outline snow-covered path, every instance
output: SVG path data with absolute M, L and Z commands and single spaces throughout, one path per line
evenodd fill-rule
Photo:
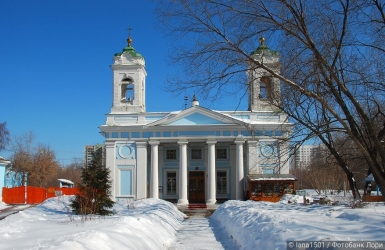
M 223 249 L 228 250 L 239 249 L 235 241 L 231 238 L 227 234 L 217 221 L 211 218 L 205 218 L 204 214 L 197 213 L 182 222 L 182 227 L 177 231 L 177 235 L 176 241 L 168 248 L 171 250 L 206 249 L 210 250 Z
M 4 208 L 1 208 L 0 206 L 0 220 L 4 219 L 5 218 L 10 215 L 17 213 L 20 211 L 22 211 L 28 208 L 33 206 L 29 205 L 10 205 L 12 206 L 8 206 Z

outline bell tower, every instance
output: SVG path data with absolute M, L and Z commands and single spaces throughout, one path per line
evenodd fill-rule
M 262 36 L 259 41 L 260 41 L 260 45 L 255 51 L 251 53 L 251 57 L 253 60 L 248 63 L 248 68 L 247 72 L 248 80 L 248 111 L 272 111 L 277 110 L 276 105 L 280 105 L 281 101 L 280 80 L 272 76 L 272 74 L 265 70 L 259 67 L 254 61 L 258 62 L 265 65 L 277 73 L 280 73 L 280 69 L 281 65 L 279 61 L 279 56 L 277 51 L 271 51 L 264 43 L 265 40 Z
M 127 42 L 127 47 L 124 48 L 122 52 L 115 54 L 113 58 L 114 62 L 111 66 L 113 73 L 113 101 L 111 109 L 111 113 L 128 113 L 130 114 L 146 112 L 145 105 L 145 79 L 147 74 L 145 70 L 145 61 L 142 55 L 136 52 L 134 48 L 131 46 L 132 42 L 130 35 L 130 27 Z

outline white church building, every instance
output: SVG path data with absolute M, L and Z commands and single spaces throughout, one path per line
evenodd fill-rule
M 159 198 L 171 201 L 183 206 L 194 203 L 203 203 L 210 205 L 230 199 L 242 200 L 257 196 L 262 193 L 273 196 L 287 191 L 288 186 L 283 182 L 296 180 L 294 176 L 289 175 L 288 147 L 289 143 L 288 139 L 293 125 L 289 123 L 287 115 L 269 104 L 271 100 L 280 102 L 280 81 L 261 69 L 253 69 L 252 63 L 245 70 L 249 82 L 248 111 L 224 111 L 212 110 L 199 105 L 197 97 L 192 97 L 191 106 L 183 110 L 159 112 L 146 112 L 146 81 L 145 58 L 131 46 L 132 40 L 127 38 L 128 44 L 121 53 L 115 53 L 111 67 L 113 75 L 113 101 L 110 113 L 106 115 L 106 123 L 100 127 L 101 134 L 105 137 L 106 157 L 106 167 L 110 168 L 112 183 L 111 194 L 114 200 L 129 199 Z M 278 54 L 267 47 L 261 39 L 261 45 L 250 55 L 256 60 L 262 60 L 279 73 L 280 67 Z

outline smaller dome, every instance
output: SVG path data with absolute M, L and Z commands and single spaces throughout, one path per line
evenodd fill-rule
M 250 55 L 265 53 L 277 56 L 279 55 L 277 51 L 273 51 L 269 49 L 269 47 L 263 42 L 265 42 L 265 38 L 263 36 L 259 39 L 260 45 L 256 50 L 252 52 L 251 53 Z
M 114 56 L 120 56 L 124 53 L 129 53 L 132 57 L 136 57 L 143 58 L 143 56 L 139 53 L 137 53 L 133 47 L 131 45 L 133 40 L 132 39 L 129 34 L 128 38 L 127 39 L 127 45 L 123 50 L 121 53 L 115 53 Z M 129 30 L 131 30 L 130 28 Z
M 128 53 L 133 57 L 139 57 L 143 58 L 143 57 L 139 52 L 138 54 L 132 46 L 128 46 L 124 48 L 122 53 Z
M 199 102 L 196 98 L 196 94 L 195 96 L 194 94 L 193 99 L 191 103 L 191 106 L 194 107 L 195 106 L 199 106 Z

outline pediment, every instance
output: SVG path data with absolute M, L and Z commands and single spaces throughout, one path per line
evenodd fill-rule
M 230 117 L 209 109 L 204 108 L 197 106 L 199 107 L 192 107 L 186 110 L 181 111 L 180 113 L 167 116 L 164 118 L 148 125 L 149 126 L 178 126 L 211 125 L 236 125 L 240 124 L 240 122 Z
M 168 124 L 169 125 L 221 125 L 226 124 L 225 122 L 218 120 L 206 115 L 202 114 L 198 112 L 195 112 L 191 114 L 174 121 Z

